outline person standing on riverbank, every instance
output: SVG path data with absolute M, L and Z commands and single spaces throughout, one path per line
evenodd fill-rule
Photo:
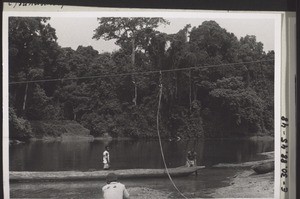
M 117 182 L 118 180 L 118 178 L 116 174 L 114 173 L 109 173 L 106 177 L 106 185 L 102 187 L 102 190 L 104 199 L 129 199 L 129 194 L 125 186 L 121 183 Z
M 103 168 L 104 170 L 108 170 L 110 167 L 110 162 L 109 147 L 107 146 L 106 145 L 105 150 L 103 153 L 103 161 L 104 167 Z

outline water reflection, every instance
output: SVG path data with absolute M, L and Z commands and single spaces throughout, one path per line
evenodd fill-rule
M 159 144 L 157 140 L 113 140 L 109 141 L 95 140 L 90 142 L 86 141 L 76 142 L 50 142 L 36 141 L 24 144 L 14 145 L 10 145 L 10 170 L 15 171 L 47 171 L 70 170 L 83 170 L 81 171 L 100 169 L 102 168 L 102 154 L 105 146 L 109 144 L 111 156 L 112 169 L 147 168 L 163 168 L 163 164 L 161 156 Z M 214 139 L 210 140 L 183 140 L 176 142 L 163 141 L 163 149 L 168 167 L 177 167 L 185 164 L 186 155 L 188 150 L 195 150 L 197 153 L 197 160 L 198 164 L 209 166 L 218 163 L 235 163 L 255 160 L 259 158 L 258 153 L 266 152 L 274 150 L 274 140 L 224 139 Z

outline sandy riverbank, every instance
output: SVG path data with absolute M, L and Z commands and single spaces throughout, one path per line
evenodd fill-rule
M 130 198 L 133 199 L 164 199 L 168 198 L 170 194 L 166 192 L 161 191 L 143 187 L 131 187 L 133 188 L 128 188 L 128 192 L 130 193 Z
M 229 180 L 229 186 L 224 187 L 213 190 L 209 190 L 213 193 L 207 194 L 207 198 L 213 197 L 214 198 L 270 198 L 274 197 L 274 172 L 263 174 L 258 175 L 254 171 L 250 169 L 244 170 L 239 170 L 233 178 Z M 155 190 L 143 187 L 133 187 L 128 189 L 132 199 L 163 199 L 170 198 L 171 194 L 160 190 Z
M 249 169 L 244 170 L 238 171 L 237 175 L 230 180 L 230 184 L 229 186 L 220 188 L 215 190 L 215 191 L 211 196 L 215 198 L 232 198 L 230 197 L 237 198 L 270 198 L 274 197 L 274 172 L 272 172 L 264 174 L 256 174 L 253 170 Z

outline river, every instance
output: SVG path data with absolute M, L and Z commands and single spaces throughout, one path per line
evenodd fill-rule
M 153 168 L 163 168 L 163 164 L 161 156 L 159 144 L 157 140 L 115 140 L 109 141 L 96 140 L 92 141 L 74 141 L 56 142 L 34 141 L 29 143 L 14 145 L 10 145 L 10 171 L 52 171 L 75 170 L 85 171 L 102 169 L 102 153 L 106 145 L 110 145 L 110 152 L 112 169 Z M 168 167 L 175 167 L 184 165 L 187 151 L 194 150 L 197 152 L 197 164 L 207 166 L 196 176 L 193 175 L 188 177 L 173 179 L 180 190 L 191 197 L 208 197 L 213 189 L 225 186 L 228 179 L 236 173 L 236 169 L 215 169 L 210 166 L 220 163 L 238 163 L 262 159 L 259 153 L 273 151 L 274 149 L 274 140 L 270 139 L 209 139 L 207 140 L 199 140 L 163 141 L 163 149 Z M 10 187 L 11 197 L 24 198 L 99 198 L 101 195 L 101 187 L 106 182 L 86 181 L 87 182 L 57 183 L 46 182 L 42 183 L 11 183 Z M 122 181 L 128 187 L 132 187 L 141 186 L 158 190 L 165 191 L 172 194 L 176 197 L 176 192 L 168 179 L 141 179 L 137 180 L 128 180 Z

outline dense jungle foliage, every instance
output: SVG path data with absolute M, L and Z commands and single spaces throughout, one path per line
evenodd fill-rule
M 183 138 L 204 137 L 225 137 L 273 134 L 274 52 L 264 52 L 262 43 L 257 41 L 255 36 L 247 35 L 239 39 L 232 33 L 221 27 L 214 21 L 206 21 L 197 27 L 192 27 L 188 24 L 175 34 L 167 34 L 156 30 L 159 25 L 168 25 L 168 21 L 161 18 L 98 18 L 99 25 L 91 36 L 95 39 L 115 40 L 120 49 L 111 53 L 100 53 L 90 46 L 80 46 L 75 50 L 59 46 L 54 28 L 48 23 L 49 18 L 11 17 L 9 21 L 9 78 L 10 134 L 11 138 L 26 139 L 32 137 L 30 122 L 40 120 L 75 120 L 89 130 L 93 136 L 100 136 L 107 134 L 114 137 L 156 137 L 156 119 L 160 79 L 163 88 L 160 115 L 160 129 L 163 136 L 168 138 L 178 136 Z M 148 73 L 140 73 L 147 71 L 158 71 L 163 70 L 161 78 L 158 72 Z M 58 81 L 37 81 L 35 80 L 54 80 Z M 116 75 L 128 73 L 132 75 Z

